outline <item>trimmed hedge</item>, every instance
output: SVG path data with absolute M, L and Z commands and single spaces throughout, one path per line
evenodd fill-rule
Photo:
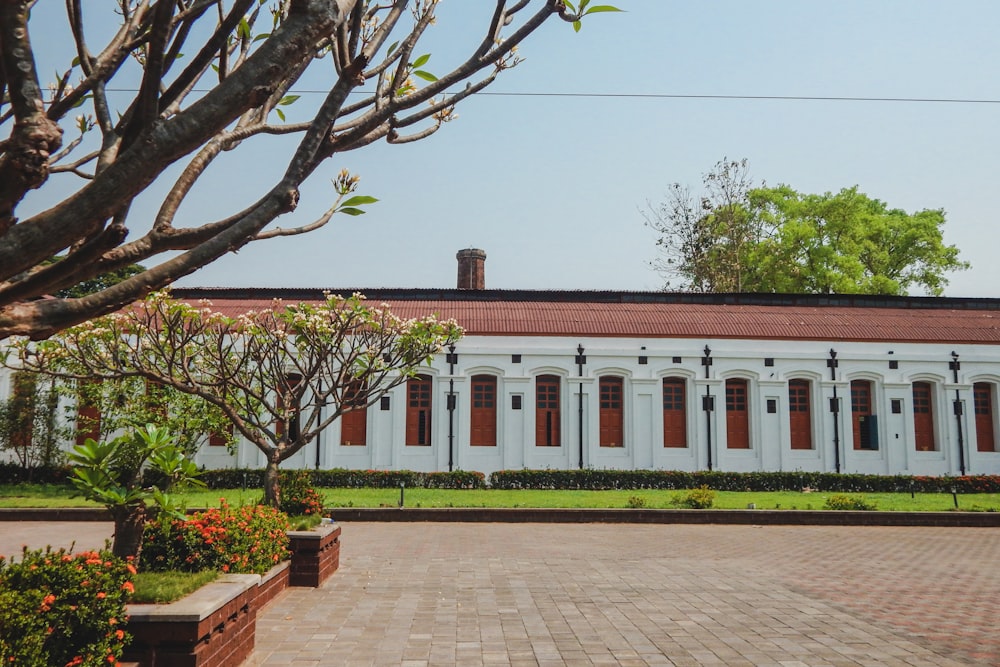
M 307 470 L 312 486 L 342 488 L 399 488 L 476 489 L 483 488 L 512 489 L 630 490 L 645 489 L 695 489 L 704 486 L 717 491 L 797 491 L 805 488 L 831 492 L 876 492 L 965 493 L 1000 493 L 1000 475 L 980 475 L 949 477 L 919 476 L 884 476 L 847 473 L 793 472 L 755 472 L 640 470 L 505 470 L 492 473 L 488 480 L 482 473 L 474 471 L 430 472 L 329 469 L 331 470 Z M 203 471 L 200 478 L 211 489 L 263 488 L 264 469 L 217 469 Z M 0 463 L 0 484 L 18 483 L 24 481 L 22 468 Z M 68 469 L 58 468 L 51 471 L 51 482 L 65 481 Z M 41 481 L 43 476 L 36 472 L 33 481 Z M 152 478 L 144 478 L 144 485 L 152 482 Z
M 56 466 L 25 468 L 15 462 L 2 462 L 0 466 L 0 484 L 36 483 L 41 484 L 57 484 L 67 482 L 71 475 L 71 468 L 67 466 Z
M 410 488 L 466 489 L 485 488 L 486 480 L 484 473 L 472 471 L 434 472 L 359 470 L 337 469 L 328 470 L 309 470 L 310 483 L 316 487 L 353 488 L 397 488 L 401 485 Z M 263 488 L 264 469 L 219 469 L 203 471 L 199 479 L 212 489 L 251 488 Z
M 719 491 L 796 491 L 808 488 L 818 491 L 860 492 L 876 492 L 965 493 L 1000 493 L 1000 476 L 992 475 L 949 477 L 915 476 L 886 476 L 840 473 L 798 472 L 756 472 L 744 473 L 717 471 L 605 470 L 584 469 L 580 470 L 515 470 L 497 471 L 490 475 L 489 487 L 500 489 L 563 489 L 582 490 L 691 489 L 703 487 Z

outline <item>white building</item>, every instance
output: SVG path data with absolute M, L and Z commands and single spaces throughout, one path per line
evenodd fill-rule
M 821 296 L 486 290 L 483 251 L 460 251 L 458 289 L 357 290 L 405 317 L 433 314 L 456 319 L 467 331 L 453 351 L 438 355 L 431 366 L 371 407 L 343 417 L 283 467 L 491 471 L 514 468 L 592 468 L 763 471 L 793 470 L 924 475 L 1000 474 L 997 419 L 1000 376 L 1000 300 L 826 295 Z M 177 298 L 208 298 L 220 309 L 230 312 L 266 307 L 276 296 L 291 302 L 323 299 L 320 290 L 176 289 Z M 263 467 L 264 459 L 254 446 L 242 442 L 235 454 L 206 444 L 197 461 L 209 467 Z

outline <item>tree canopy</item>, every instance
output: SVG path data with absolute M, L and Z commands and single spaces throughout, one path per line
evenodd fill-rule
M 548 21 L 562 19 L 578 29 L 584 16 L 616 8 L 561 0 L 498 0 L 482 4 L 482 30 L 464 60 L 439 65 L 420 46 L 421 39 L 434 25 L 438 0 L 243 0 L 119 0 L 115 2 L 66 1 L 64 25 L 32 19 L 33 0 L 0 1 L 0 127 L 6 127 L 6 138 L 0 138 L 0 339 L 16 334 L 42 338 L 67 326 L 115 310 L 252 241 L 307 232 L 323 226 L 335 213 L 358 214 L 375 198 L 355 194 L 358 178 L 345 171 L 333 180 L 330 208 L 316 220 L 296 220 L 287 228 L 266 227 L 297 208 L 301 184 L 333 156 L 360 149 L 382 140 L 399 144 L 425 138 L 454 117 L 454 106 L 521 62 L 516 48 Z M 272 154 L 285 168 L 251 200 L 234 197 L 230 213 L 212 221 L 177 212 L 220 155 L 277 134 L 290 137 L 287 155 Z M 328 66 L 328 90 L 304 122 L 285 122 L 284 108 L 299 101 L 293 87 L 309 69 Z M 43 34 L 75 45 L 76 55 L 46 87 L 31 40 Z M 63 292 L 92 279 L 140 263 L 149 267 L 91 293 Z M 34 189 L 52 190 L 43 210 L 19 220 L 16 209 Z M 246 171 L 227 175 L 236 183 Z M 239 168 L 254 169 L 252 159 Z
M 20 339 L 1 360 L 12 367 L 111 390 L 134 378 L 201 400 L 225 415 L 234 429 L 266 455 L 265 501 L 279 505 L 278 465 L 302 449 L 343 413 L 366 407 L 406 380 L 444 346 L 457 342 L 463 331 L 454 321 L 431 317 L 401 320 L 383 306 L 369 305 L 360 294 L 345 298 L 329 294 L 323 303 L 275 304 L 231 318 L 213 309 L 210 303 L 189 304 L 158 291 L 133 307 L 70 327 L 41 342 Z
M 909 213 L 860 192 L 857 186 L 820 194 L 802 194 L 786 185 L 767 187 L 752 183 L 746 160 L 722 160 L 704 177 L 705 193 L 696 199 L 686 187 L 673 183 L 664 202 L 647 208 L 646 223 L 660 235 L 657 243 L 662 255 L 653 265 L 667 280 L 666 288 L 706 292 L 849 293 L 904 295 L 915 287 L 931 295 L 942 295 L 948 272 L 967 269 L 969 264 L 959 259 L 959 249 L 943 242 L 944 210 L 925 210 Z

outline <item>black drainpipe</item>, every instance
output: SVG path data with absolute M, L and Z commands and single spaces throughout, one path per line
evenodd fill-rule
M 953 409 L 957 425 L 960 472 L 964 477 L 966 471 L 962 419 L 963 409 L 958 388 L 956 386 Z M 951 353 L 952 360 L 949 365 L 950 368 L 953 372 L 953 379 L 955 384 L 959 383 L 958 374 L 960 369 L 959 354 L 953 351 Z
M 454 367 L 457 362 L 457 355 L 455 352 L 455 344 L 450 344 L 446 360 L 449 365 L 449 392 L 447 402 L 447 407 L 449 415 L 448 440 L 448 470 L 453 472 L 454 458 L 454 431 L 453 420 L 456 401 L 454 393 Z
M 583 426 L 584 422 L 583 411 L 583 384 L 581 380 L 580 384 L 578 398 L 578 418 L 579 440 L 579 468 L 584 469 L 584 443 Z M 586 362 L 585 350 L 582 344 L 578 344 L 576 360 L 578 367 L 579 378 L 583 378 L 584 372 L 583 367 Z
M 709 471 L 713 470 L 711 427 L 711 413 L 714 408 L 714 398 L 710 393 L 710 386 L 706 383 L 706 393 L 701 404 L 706 415 L 707 465 Z M 706 343 L 702 364 L 705 368 L 705 378 L 710 379 L 710 366 L 712 365 L 711 350 Z
M 316 402 L 317 418 L 317 423 L 322 423 L 322 409 L 323 405 L 322 398 L 322 378 L 318 379 Z M 315 469 L 319 470 L 321 461 L 320 450 L 321 435 L 323 431 L 319 430 L 315 436 L 316 442 L 315 465 Z
M 835 471 L 840 474 L 841 470 L 839 428 L 839 399 L 837 393 L 837 387 L 834 383 L 833 390 L 833 396 L 830 402 L 830 410 L 834 417 L 834 429 Z M 836 368 L 838 367 L 837 354 L 835 350 L 830 348 L 830 358 L 827 363 L 831 373 L 831 380 L 836 382 Z

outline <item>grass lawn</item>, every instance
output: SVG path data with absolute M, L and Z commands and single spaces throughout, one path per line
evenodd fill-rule
M 647 508 L 674 508 L 674 498 L 684 495 L 685 491 L 667 490 L 581 491 L 497 490 L 447 490 L 414 488 L 404 490 L 405 507 L 626 508 L 638 503 Z M 946 511 L 955 509 L 951 494 L 917 494 L 912 499 L 909 493 L 884 493 L 844 494 L 836 492 L 788 492 L 716 492 L 714 507 L 724 509 L 746 509 L 751 502 L 759 509 L 821 510 L 830 495 L 861 496 L 877 505 L 877 509 L 889 511 Z M 98 505 L 73 496 L 72 488 L 54 485 L 0 485 L 0 508 L 30 507 L 92 507 Z M 325 506 L 332 509 L 336 518 L 336 507 L 397 507 L 400 499 L 400 489 L 373 489 L 321 488 Z M 193 508 L 218 506 L 221 497 L 232 505 L 256 503 L 262 497 L 258 489 L 232 490 L 201 490 L 182 494 L 185 505 Z M 975 511 L 1000 511 L 1000 494 L 958 494 L 959 509 Z

